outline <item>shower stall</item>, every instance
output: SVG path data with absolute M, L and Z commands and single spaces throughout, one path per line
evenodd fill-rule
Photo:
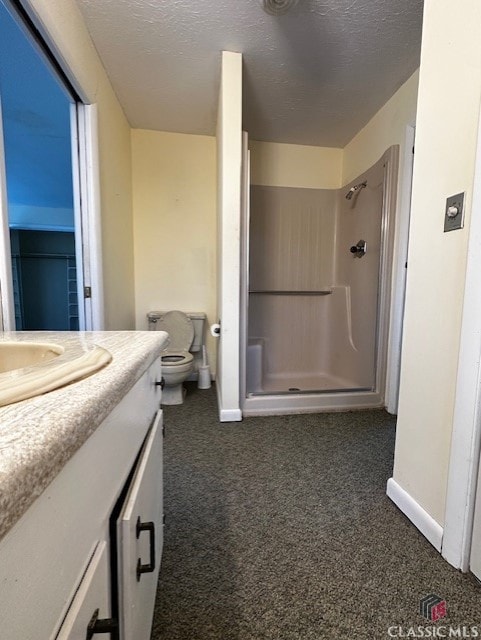
M 314 189 L 252 185 L 250 189 L 250 213 L 244 225 L 242 308 L 243 313 L 241 354 L 243 415 L 253 415 L 383 406 L 385 379 L 398 148 L 392 146 L 375 165 L 341 189 Z

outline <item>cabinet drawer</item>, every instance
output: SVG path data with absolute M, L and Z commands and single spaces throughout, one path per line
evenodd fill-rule
M 163 448 L 162 411 L 159 410 L 144 445 L 122 510 L 117 522 L 119 580 L 120 640 L 149 640 L 163 544 L 163 501 L 162 452 Z
M 55 636 L 55 640 L 85 640 L 87 636 L 87 628 L 94 612 L 98 610 L 98 619 L 107 619 L 110 615 L 110 587 L 109 564 L 109 556 L 107 544 L 103 541 L 98 544 L 81 582 L 58 634 Z

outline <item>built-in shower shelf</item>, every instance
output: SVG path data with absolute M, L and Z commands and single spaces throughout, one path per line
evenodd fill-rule
M 327 289 L 317 290 L 252 290 L 248 293 L 253 294 L 281 295 L 327 295 L 332 294 L 332 288 Z

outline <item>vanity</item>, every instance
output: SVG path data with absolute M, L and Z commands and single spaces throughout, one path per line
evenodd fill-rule
M 89 349 L 94 344 L 112 354 L 111 362 L 88 377 L 44 394 L 0 408 L 0 600 L 1 636 L 7 640 L 78 640 L 93 639 L 149 640 L 163 541 L 162 426 L 160 353 L 165 346 L 167 334 L 160 332 L 93 332 L 89 333 L 24 333 L 2 334 L 0 341 L 40 340 L 70 347 L 79 340 Z

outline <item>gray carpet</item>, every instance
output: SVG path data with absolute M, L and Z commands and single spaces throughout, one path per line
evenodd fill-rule
M 184 405 L 165 408 L 165 510 L 166 516 L 165 543 L 151 640 L 316 640 L 346 638 L 367 639 L 388 638 L 388 627 L 431 625 L 419 615 L 419 600 L 431 592 L 447 600 L 448 616 L 439 625 L 481 625 L 481 588 L 473 577 L 453 570 L 386 497 L 385 488 L 392 471 L 395 420 L 384 411 L 373 411 L 253 418 L 230 424 L 218 424 L 214 390 L 200 391 L 191 385 Z

